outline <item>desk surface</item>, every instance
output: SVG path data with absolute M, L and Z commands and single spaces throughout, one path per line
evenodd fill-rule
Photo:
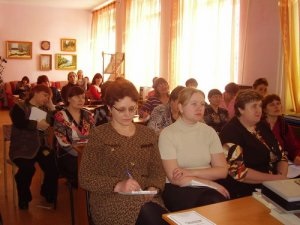
M 283 225 L 279 221 L 269 214 L 270 210 L 265 206 L 254 198 L 250 196 L 251 197 L 246 197 L 225 202 L 218 203 L 205 206 L 201 207 L 194 208 L 192 209 L 196 211 L 202 215 L 218 225 L 253 225 L 257 224 L 270 225 Z M 170 214 L 164 214 L 162 218 L 172 225 L 176 225 L 176 223 L 171 220 L 166 216 Z M 187 209 L 183 211 L 188 211 Z

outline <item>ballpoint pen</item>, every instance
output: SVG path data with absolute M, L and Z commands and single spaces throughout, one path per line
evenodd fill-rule
M 128 169 L 127 168 L 126 172 L 129 178 L 133 179 L 133 177 Z

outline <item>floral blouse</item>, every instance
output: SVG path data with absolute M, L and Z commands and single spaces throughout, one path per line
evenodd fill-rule
M 218 107 L 217 113 L 212 107 L 212 106 L 209 105 L 205 107 L 204 120 L 206 124 L 214 128 L 217 133 L 219 133 L 223 127 L 228 121 L 229 119 L 228 112 L 226 109 Z
M 75 143 L 82 142 L 86 142 L 91 129 L 94 125 L 94 119 L 92 113 L 81 108 L 81 117 L 79 125 L 77 123 L 67 109 L 62 110 L 57 112 L 54 117 L 54 133 L 58 142 L 59 150 L 63 150 L 66 152 L 74 156 L 77 156 L 77 152 L 71 147 Z

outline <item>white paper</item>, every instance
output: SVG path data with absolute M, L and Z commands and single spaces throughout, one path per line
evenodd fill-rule
M 38 121 L 38 122 L 44 119 L 46 119 L 47 114 L 48 113 L 36 107 L 32 107 L 31 109 L 31 113 L 29 119 L 32 120 Z
M 186 211 L 188 212 L 174 213 L 168 215 L 169 218 L 175 222 L 176 222 L 177 225 L 216 225 L 216 224 L 201 215 L 195 211 Z
M 208 187 L 213 189 L 217 189 L 217 188 L 210 185 L 208 185 L 198 181 L 192 180 L 189 184 L 189 186 L 194 187 Z
M 297 166 L 293 164 L 291 165 L 289 165 L 288 168 L 288 172 L 287 177 L 290 178 L 294 178 L 300 175 L 300 166 Z
M 145 190 L 140 190 L 140 191 L 124 192 L 119 192 L 119 194 L 128 195 L 153 195 L 157 194 L 157 190 L 153 191 Z

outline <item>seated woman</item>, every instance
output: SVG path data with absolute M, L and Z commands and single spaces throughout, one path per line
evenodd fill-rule
M 225 178 L 227 174 L 227 166 L 225 156 L 218 136 L 214 129 L 203 123 L 199 122 L 203 117 L 205 105 L 204 92 L 194 88 L 186 88 L 179 93 L 178 104 L 180 115 L 177 121 L 162 130 L 159 139 L 159 148 L 163 164 L 167 177 L 167 181 L 163 194 L 163 198 L 166 206 L 171 212 L 214 203 L 224 201 L 229 197 L 228 191 L 222 186 L 215 182 L 215 180 Z M 193 187 L 193 183 L 198 183 L 197 187 Z
M 25 99 L 29 93 L 29 91 L 31 87 L 29 79 L 27 76 L 25 76 L 21 79 L 23 80 L 17 82 L 15 90 L 13 94 L 18 95 L 19 95 L 20 100 L 21 99 Z
M 171 92 L 170 96 L 169 101 L 166 105 L 160 105 L 154 108 L 152 112 L 149 120 L 147 126 L 151 128 L 158 134 L 162 131 L 161 130 L 176 121 L 179 116 L 178 105 L 178 96 L 181 90 L 185 89 L 184 88 L 183 86 L 178 86 Z
M 136 89 L 132 83 L 124 79 L 112 82 L 107 89 L 104 101 L 108 106 L 112 116 L 111 122 L 98 126 L 92 130 L 89 141 L 83 153 L 79 174 L 80 186 L 90 192 L 90 202 L 93 221 L 95 225 L 129 224 L 148 225 L 168 224 L 162 221 L 162 214 L 167 212 L 164 208 L 160 195 L 160 191 L 163 187 L 165 179 L 157 145 L 157 135 L 150 129 L 142 125 L 132 123 L 137 106 L 139 95 Z M 138 191 L 141 190 L 157 191 L 156 195 L 129 195 L 133 191 Z
M 147 100 L 142 106 L 139 113 L 141 118 L 146 119 L 150 116 L 152 112 L 155 107 L 161 104 L 167 104 L 169 100 L 169 86 L 167 82 L 164 78 L 157 78 L 155 81 L 153 86 L 155 94 L 147 99 Z
M 211 89 L 208 94 L 208 99 L 210 103 L 210 104 L 206 106 L 204 114 L 204 120 L 206 124 L 212 127 L 216 130 L 217 133 L 219 133 L 224 125 L 228 122 L 229 118 L 228 112 L 226 109 L 219 107 L 221 102 L 222 96 L 222 94 L 220 90 L 216 89 Z
M 239 92 L 236 98 L 234 107 L 235 109 L 235 115 L 223 128 L 220 134 L 220 138 L 224 149 L 227 153 L 227 161 L 229 168 L 229 175 L 226 180 L 221 182 L 229 191 L 232 198 L 237 198 L 252 195 L 256 188 L 261 188 L 261 183 L 264 181 L 286 179 L 288 165 L 287 161 L 287 157 L 284 152 L 278 144 L 278 142 L 269 127 L 264 123 L 260 121 L 262 113 L 262 106 L 261 108 L 262 97 L 259 93 L 250 89 Z
M 103 78 L 101 74 L 100 73 L 96 73 L 93 78 L 92 81 L 91 85 L 89 86 L 88 95 L 90 96 L 88 96 L 93 104 L 97 104 L 102 102 L 101 97 L 101 90 L 100 85 L 102 84 Z
M 58 146 L 57 153 L 57 157 L 59 172 L 63 174 L 68 178 L 72 185 L 76 188 L 78 185 L 78 165 L 77 160 L 78 152 L 71 146 L 79 142 L 86 142 L 91 128 L 94 126 L 94 119 L 92 113 L 83 109 L 85 98 L 84 90 L 78 86 L 75 86 L 70 88 L 67 95 L 67 100 L 66 108 L 62 110 L 57 112 L 54 117 L 54 133 L 56 137 Z
M 51 112 L 55 109 L 54 106 L 50 100 L 51 93 L 51 89 L 43 85 L 37 85 L 32 88 L 28 97 L 25 101 L 20 101 L 14 105 L 10 113 L 10 116 L 13 124 L 12 128 L 9 154 L 10 158 L 18 168 L 15 179 L 17 185 L 18 197 L 19 200 L 18 205 L 20 209 L 28 209 L 29 203 L 32 199 L 30 188 L 32 178 L 35 172 L 35 164 L 37 161 L 44 173 L 44 178 L 40 192 L 42 196 L 44 196 L 49 203 L 53 203 L 56 199 L 58 175 L 56 167 L 54 154 L 50 150 L 47 137 L 48 133 L 47 129 L 49 128 L 51 121 Z M 45 114 L 44 119 L 37 119 L 34 115 L 33 110 L 38 111 L 40 110 L 41 114 Z
M 282 115 L 282 109 L 281 100 L 279 96 L 274 94 L 272 94 L 265 97 L 262 102 L 262 106 L 264 114 L 263 120 L 269 125 L 273 132 L 276 138 L 285 151 L 288 152 L 288 157 L 295 165 L 300 165 L 300 140 L 296 138 L 292 128 L 286 123 Z

